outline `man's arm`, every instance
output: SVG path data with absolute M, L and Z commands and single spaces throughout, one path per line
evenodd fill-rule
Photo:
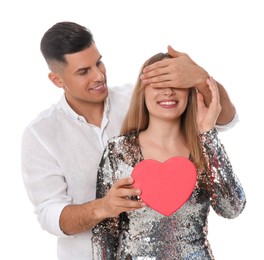
M 225 88 L 218 82 L 217 81 L 218 90 L 219 88 L 220 99 L 220 103 L 222 108 L 221 112 L 218 117 L 217 122 L 218 125 L 224 125 L 232 121 L 232 120 L 235 116 L 236 112 L 235 106 L 233 105 L 227 92 Z
M 127 200 L 127 196 L 136 196 L 140 194 L 139 190 L 132 187 L 133 180 L 130 178 L 120 180 L 113 184 L 111 189 L 107 192 L 103 198 L 80 204 L 71 204 L 73 198 L 67 194 L 67 189 L 68 185 L 65 181 L 65 177 L 62 172 L 60 167 L 50 151 L 47 147 L 49 147 L 48 143 L 45 143 L 45 139 L 35 128 L 27 127 L 23 135 L 21 147 L 21 161 L 22 173 L 24 184 L 30 199 L 35 208 L 39 223 L 44 230 L 59 237 L 63 236 L 76 234 L 90 229 L 105 218 L 110 217 L 117 216 L 120 212 L 132 210 L 144 206 L 140 201 Z
M 209 105 L 211 101 L 211 93 L 206 82 L 209 76 L 208 72 L 204 69 L 195 63 L 187 54 L 179 52 L 175 50 L 170 46 L 168 46 L 168 52 L 174 59 L 166 59 L 155 63 L 150 65 L 145 68 L 141 77 L 142 81 L 146 84 L 151 84 L 156 87 L 168 87 L 185 88 L 196 87 L 199 92 L 203 95 L 205 104 Z M 220 97 L 220 101 L 222 108 L 222 110 L 217 120 L 217 124 L 221 125 L 229 123 L 234 118 L 236 111 L 234 106 L 231 101 L 227 92 L 223 86 L 218 82 L 217 83 L 219 90 Z
M 107 218 L 112 217 L 117 217 L 121 213 L 127 211 L 135 210 L 143 207 L 146 205 L 140 201 L 135 201 L 126 199 L 131 196 L 136 196 L 140 195 L 140 189 L 134 189 L 132 184 L 134 179 L 128 178 L 121 179 L 114 184 L 105 197 L 88 202 L 81 205 L 69 205 L 64 208 L 60 216 L 60 227 L 62 231 L 66 234 L 71 235 L 86 231 L 92 228 L 97 224 Z

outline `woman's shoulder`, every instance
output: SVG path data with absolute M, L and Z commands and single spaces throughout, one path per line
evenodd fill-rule
M 119 135 L 112 138 L 108 141 L 108 146 L 107 148 L 108 152 L 108 156 L 115 158 L 116 161 L 120 163 L 120 165 L 123 165 L 123 163 L 130 166 L 130 167 L 134 167 L 142 158 L 140 147 L 137 141 L 137 133 L 135 132 L 131 132 L 131 133 Z
M 132 132 L 125 134 L 121 134 L 113 137 L 108 140 L 108 146 L 113 146 L 133 145 L 136 141 L 137 137 L 137 133 L 136 131 L 132 131 Z

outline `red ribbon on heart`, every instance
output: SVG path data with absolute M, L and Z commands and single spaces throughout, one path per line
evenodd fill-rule
M 151 159 L 143 160 L 134 167 L 132 174 L 134 181 L 134 188 L 140 188 L 142 192 L 140 197 L 148 206 L 162 214 L 168 216 L 177 211 L 188 199 L 191 195 L 196 184 L 197 172 L 194 164 L 189 159 L 182 157 L 173 157 L 162 163 Z

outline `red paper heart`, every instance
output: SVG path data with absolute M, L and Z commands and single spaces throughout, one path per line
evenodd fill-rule
M 134 182 L 134 188 L 140 188 L 142 192 L 140 196 L 143 201 L 150 207 L 166 216 L 168 216 L 177 211 L 189 198 L 195 186 L 197 173 L 195 166 L 191 161 L 183 157 L 173 157 L 162 163 L 155 160 L 148 159 L 142 161 L 135 166 L 132 175 Z

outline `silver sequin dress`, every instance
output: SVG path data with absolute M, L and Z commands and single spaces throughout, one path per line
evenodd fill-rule
M 214 259 L 207 237 L 207 219 L 211 205 L 217 214 L 226 218 L 236 218 L 242 211 L 246 202 L 244 191 L 237 177 L 235 176 L 230 162 L 223 146 L 218 138 L 217 129 L 213 129 L 200 135 L 199 138 L 207 163 L 208 170 L 204 173 L 198 172 L 196 185 L 192 194 L 185 204 L 177 211 L 168 217 L 161 214 L 149 207 L 144 208 L 130 212 L 122 213 L 119 217 L 107 219 L 94 227 L 92 240 L 93 248 L 93 255 L 95 260 L 113 260 L 117 259 L 128 260 L 210 260 Z M 130 176 L 135 165 L 144 159 L 137 141 L 137 137 L 135 133 L 127 135 L 115 137 L 110 140 L 104 153 L 99 167 L 97 185 L 97 198 L 103 197 L 115 181 L 124 177 Z

